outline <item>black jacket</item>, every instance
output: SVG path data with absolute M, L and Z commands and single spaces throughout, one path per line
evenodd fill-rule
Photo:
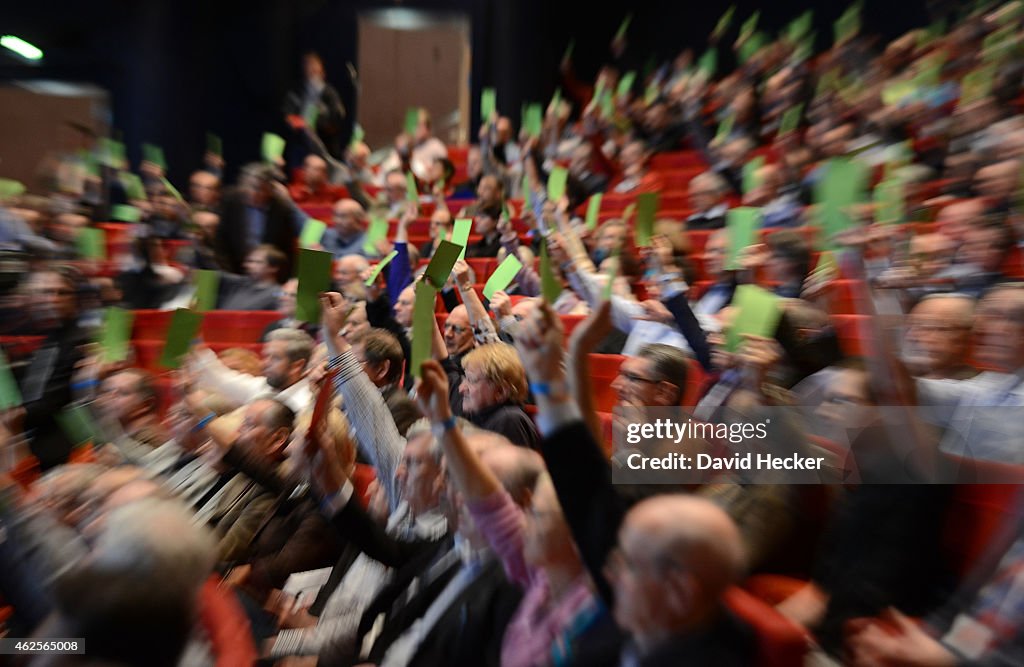
M 239 189 L 232 189 L 226 193 L 222 201 L 222 213 L 215 237 L 215 248 L 221 265 L 227 271 L 238 274 L 244 274 L 243 263 L 247 254 L 252 248 L 249 241 L 247 226 L 247 208 L 243 194 Z M 289 260 L 281 275 L 291 275 L 295 254 L 297 233 L 291 207 L 273 197 L 265 211 L 265 222 L 260 243 L 272 245 L 284 253 Z

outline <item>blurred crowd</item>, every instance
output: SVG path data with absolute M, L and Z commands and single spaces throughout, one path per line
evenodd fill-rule
M 258 163 L 230 166 L 214 141 L 181 193 L 156 149 L 133 172 L 119 143 L 72 124 L 27 191 L 6 181 L 0 193 L 0 436 L 0 621 L 8 637 L 85 637 L 86 655 L 25 658 L 26 664 L 177 665 L 1016 665 L 1024 662 L 1024 537 L 1017 484 L 1024 481 L 1024 211 L 1021 207 L 1024 149 L 1024 3 L 965 8 L 887 43 L 860 31 L 856 4 L 837 25 L 834 45 L 819 53 L 806 14 L 771 41 L 752 18 L 734 30 L 731 9 L 711 34 L 710 49 L 636 72 L 606 65 L 593 83 L 578 80 L 567 51 L 559 89 L 545 109 L 524 110 L 519 132 L 501 109 L 487 110 L 473 146 L 445 146 L 425 109 L 412 110 L 394 144 L 373 152 L 356 132 L 347 148 L 338 143 L 347 116 L 318 56 L 304 56 L 304 79 L 285 103 L 289 145 L 305 158 L 291 165 L 275 150 Z M 701 423 L 781 416 L 789 451 L 827 461 L 811 484 L 755 480 L 730 470 L 697 484 L 627 475 L 632 453 L 622 430 L 680 406 Z M 209 296 L 203 327 L 173 369 L 156 361 L 171 309 L 198 307 Z M 423 273 L 463 217 L 473 221 L 463 254 L 441 285 Z M 304 295 L 302 249 L 332 254 L 330 288 Z M 511 257 L 519 264 L 495 290 L 483 287 Z M 417 295 L 430 287 L 432 317 L 417 322 Z M 627 49 L 628 22 L 611 45 L 617 62 Z M 127 310 L 135 321 L 117 341 L 114 321 Z M 663 457 L 679 443 L 657 442 L 643 454 Z M 217 288 L 204 296 L 198 276 L 213 273 Z M 658 195 L 653 221 L 641 211 L 649 193 Z M 687 443 L 720 452 L 727 442 Z

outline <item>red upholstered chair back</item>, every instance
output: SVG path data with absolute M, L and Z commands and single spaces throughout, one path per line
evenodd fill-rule
M 804 630 L 783 616 L 772 607 L 738 587 L 733 587 L 725 593 L 725 604 L 735 615 L 754 629 L 757 639 L 757 667 L 802 667 L 808 646 L 808 638 Z

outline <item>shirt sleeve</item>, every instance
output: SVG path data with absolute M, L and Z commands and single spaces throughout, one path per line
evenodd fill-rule
M 525 517 L 522 510 L 516 506 L 507 492 L 502 490 L 477 501 L 468 503 L 467 507 L 473 519 L 474 524 L 501 560 L 509 580 L 523 587 L 529 586 L 534 574 L 527 564 L 523 554 L 525 526 Z

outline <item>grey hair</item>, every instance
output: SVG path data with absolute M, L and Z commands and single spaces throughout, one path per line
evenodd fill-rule
M 272 331 L 267 337 L 267 342 L 281 341 L 286 343 L 286 349 L 285 353 L 290 363 L 301 359 L 305 364 L 309 361 L 315 344 L 312 338 L 307 334 L 301 330 L 289 328 L 283 328 Z
M 432 427 L 432 423 L 429 418 L 423 417 L 414 422 L 407 431 L 406 436 L 407 441 L 424 434 L 429 434 L 431 438 L 428 450 L 431 457 L 436 463 L 440 463 L 443 455 L 440 442 L 433 434 Z M 460 431 L 466 436 L 476 435 L 490 432 L 476 426 L 462 417 L 456 417 L 456 424 Z

